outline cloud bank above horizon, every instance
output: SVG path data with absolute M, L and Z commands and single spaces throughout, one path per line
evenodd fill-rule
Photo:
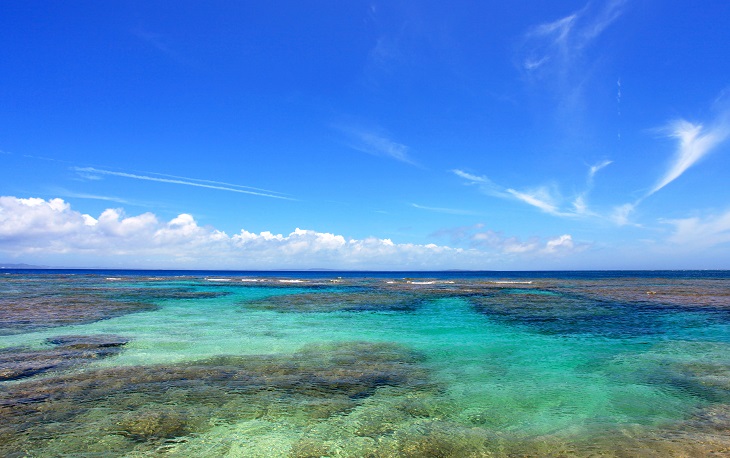
M 391 239 L 372 237 L 361 239 L 349 239 L 342 235 L 297 228 L 287 235 L 263 231 L 257 234 L 243 229 L 232 236 L 212 227 L 199 225 L 192 215 L 183 213 L 168 221 L 162 221 L 155 214 L 148 212 L 128 217 L 122 209 L 108 208 L 97 217 L 78 212 L 62 199 L 22 198 L 3 195 L 0 199 L 0 253 L 14 258 L 39 256 L 84 265 L 123 265 L 130 268 L 289 269 L 328 268 L 362 270 L 433 270 L 457 268 L 478 270 L 499 267 L 494 263 L 514 255 L 533 257 L 561 256 L 582 248 L 575 245 L 570 234 L 563 234 L 544 240 L 534 238 L 524 243 L 514 238 L 505 238 L 491 231 L 471 234 L 472 247 L 462 248 L 433 244 L 394 243 Z

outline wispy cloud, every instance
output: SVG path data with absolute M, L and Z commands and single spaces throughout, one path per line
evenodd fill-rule
M 485 176 L 480 176 L 458 169 L 454 169 L 450 171 L 457 176 L 465 180 L 467 185 L 472 185 L 477 186 L 480 191 L 485 194 L 496 197 L 510 197 L 505 191 L 504 188 L 498 185 Z
M 601 170 L 611 164 L 612 160 L 603 160 L 588 167 L 585 188 L 581 192 L 574 194 L 572 198 L 562 196 L 556 184 L 545 185 L 524 189 L 509 188 L 498 185 L 485 176 L 475 174 L 458 169 L 451 170 L 452 173 L 466 181 L 466 185 L 473 185 L 478 187 L 480 191 L 487 195 L 507 199 L 515 200 L 536 208 L 545 213 L 555 216 L 572 218 L 590 216 L 599 216 L 594 212 L 588 209 L 587 197 L 592 189 L 595 175 Z
M 474 183 L 484 183 L 490 181 L 486 177 L 480 176 L 475 175 L 458 169 L 455 169 L 451 172 L 458 176 Z
M 588 185 L 592 187 L 593 179 L 594 177 L 597 172 L 609 165 L 613 163 L 613 161 L 609 160 L 605 160 L 589 167 L 588 178 Z
M 573 208 L 573 212 L 583 215 L 597 215 L 589 209 L 587 200 L 590 193 L 593 188 L 594 180 L 595 175 L 601 170 L 614 162 L 610 160 L 604 160 L 589 167 L 586 180 L 585 190 L 574 197 L 572 204 Z
M 139 180 L 181 185 L 211 189 L 259 196 L 287 200 L 297 200 L 280 193 L 273 194 L 273 191 L 261 192 L 253 188 L 237 185 L 207 180 L 202 180 L 190 178 L 161 175 L 155 176 L 145 175 L 116 171 L 105 170 L 92 167 L 73 167 L 71 168 L 83 176 L 86 174 L 90 174 L 115 176 Z
M 487 195 L 496 197 L 513 199 L 536 208 L 545 213 L 561 217 L 591 217 L 610 221 L 619 226 L 645 227 L 633 220 L 638 207 L 648 198 L 668 185 L 720 146 L 726 144 L 730 136 L 730 92 L 723 92 L 715 102 L 714 108 L 720 113 L 707 126 L 682 119 L 670 123 L 659 130 L 668 133 L 669 137 L 676 139 L 678 143 L 675 153 L 668 163 L 665 171 L 651 188 L 632 201 L 597 210 L 590 207 L 588 198 L 594 186 L 594 181 L 598 173 L 613 163 L 613 160 L 605 159 L 588 166 L 584 188 L 580 191 L 569 196 L 563 197 L 556 185 L 519 189 L 500 186 L 485 176 L 457 169 L 450 171 L 470 185 L 476 186 Z M 544 30 L 554 32 L 568 26 L 570 20 L 560 23 L 546 25 Z M 607 13 L 606 22 L 614 19 L 619 13 L 614 10 L 611 14 Z
M 54 191 L 55 194 L 66 198 L 74 198 L 96 200 L 106 201 L 110 202 L 114 202 L 122 204 L 139 205 L 129 200 L 114 196 L 107 196 L 84 193 L 80 193 L 71 191 L 61 188 L 55 188 Z
M 519 255 L 548 255 L 553 256 L 579 252 L 587 249 L 589 245 L 584 243 L 575 243 L 571 235 L 567 234 L 548 238 L 532 237 L 525 240 L 512 236 L 506 236 L 500 232 L 486 229 L 483 224 L 471 225 L 439 230 L 431 235 L 435 237 L 449 237 L 452 244 L 468 246 L 479 249 L 489 248 L 494 249 L 504 255 L 512 256 Z
M 704 157 L 727 138 L 730 133 L 730 126 L 727 117 L 723 117 L 714 126 L 707 128 L 700 124 L 694 124 L 685 120 L 678 120 L 673 122 L 667 127 L 670 136 L 680 141 L 674 156 L 670 162 L 667 170 L 654 187 L 648 192 L 647 196 L 652 195 L 679 177 L 688 169 Z
M 520 63 L 521 67 L 528 72 L 534 72 L 543 71 L 549 68 L 553 70 L 565 70 L 565 66 L 571 65 L 574 58 L 600 35 L 616 20 L 620 17 L 624 10 L 625 0 L 613 0 L 604 3 L 601 9 L 596 10 L 593 3 L 589 3 L 582 8 L 562 18 L 532 27 L 525 35 L 523 49 L 524 55 Z
M 664 188 L 713 151 L 730 137 L 730 113 L 726 106 L 712 123 L 710 127 L 706 127 L 702 124 L 697 124 L 681 119 L 673 121 L 658 131 L 668 132 L 669 137 L 676 139 L 678 143 L 675 153 L 668 163 L 665 171 L 651 189 L 635 201 L 614 207 L 613 212 L 609 215 L 609 219 L 618 225 L 640 225 L 632 222 L 630 217 L 643 201 Z M 715 103 L 727 103 L 724 92 Z M 684 220 L 684 227 L 690 227 L 692 220 Z
M 626 9 L 627 0 L 589 1 L 582 7 L 556 19 L 535 25 L 526 30 L 518 46 L 514 61 L 516 66 L 529 85 L 539 85 L 539 90 L 530 92 L 549 99 L 553 113 L 559 122 L 557 126 L 571 136 L 578 135 L 583 129 L 591 98 L 586 96 L 593 86 L 593 79 L 601 74 L 598 70 L 602 64 L 601 49 L 596 45 L 600 36 L 622 16 Z
M 459 169 L 454 169 L 451 172 L 463 179 L 470 185 L 476 185 L 480 191 L 489 196 L 516 200 L 534 207 L 546 213 L 556 216 L 576 216 L 575 212 L 561 210 L 559 204 L 561 200 L 555 187 L 543 186 L 532 189 L 524 190 L 503 187 L 495 183 L 485 176 L 481 176 L 465 172 Z
M 478 213 L 468 210 L 456 209 L 439 207 L 435 207 L 423 206 L 412 202 L 411 207 L 419 209 L 434 212 L 441 213 L 457 215 L 477 215 Z
M 674 226 L 674 231 L 668 240 L 671 244 L 684 245 L 696 248 L 704 248 L 730 242 L 730 210 L 720 214 L 711 215 L 703 218 L 697 217 L 693 217 L 681 219 L 667 220 L 663 222 Z
M 368 129 L 349 126 L 351 127 L 338 127 L 340 131 L 348 135 L 349 139 L 348 146 L 358 151 L 364 152 L 375 156 L 386 157 L 392 159 L 411 165 L 419 166 L 412 158 L 410 154 L 410 149 L 407 145 L 394 141 L 385 133 L 378 129 Z
M 535 207 L 547 213 L 560 216 L 564 215 L 558 209 L 554 202 L 554 198 L 548 189 L 544 187 L 533 190 L 524 192 L 509 188 L 505 191 L 518 200 Z
M 630 217 L 638 204 L 638 203 L 626 203 L 615 207 L 609 216 L 610 220 L 619 226 L 622 226 L 631 224 Z
M 186 65 L 190 65 L 194 63 L 191 60 L 174 49 L 170 44 L 170 40 L 169 36 L 138 29 L 130 32 L 135 36 L 141 40 L 142 42 L 179 64 Z

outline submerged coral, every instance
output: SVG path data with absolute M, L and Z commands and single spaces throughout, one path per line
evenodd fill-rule
M 273 296 L 245 303 L 246 308 L 272 310 L 282 312 L 323 312 L 346 311 L 411 311 L 417 308 L 420 298 L 416 295 L 395 291 L 363 291 L 359 289 L 347 292 L 325 292 L 319 293 L 307 292 Z
M 153 284 L 149 286 L 136 283 L 132 286 L 122 286 L 117 282 L 110 282 L 97 276 L 49 275 L 40 275 L 31 277 L 3 276 L 0 282 L 0 309 L 4 311 L 0 317 L 0 335 L 8 335 L 74 324 L 83 324 L 116 317 L 132 313 L 152 311 L 159 308 L 153 301 L 171 299 L 203 299 L 220 297 L 229 294 L 228 290 L 204 291 L 185 286 L 169 287 Z
M 0 416 L 5 419 L 0 428 L 0 453 L 7 456 L 22 450 L 36 450 L 41 454 L 53 443 L 57 448 L 59 436 L 64 438 L 64 454 L 82 453 L 105 443 L 114 443 L 116 452 L 160 445 L 160 441 L 203 431 L 218 423 L 250 419 L 285 420 L 304 425 L 349 412 L 382 389 L 394 386 L 412 392 L 437 389 L 428 380 L 427 372 L 418 365 L 419 356 L 406 348 L 390 343 L 342 342 L 310 346 L 292 355 L 223 356 L 176 366 L 165 365 L 120 367 L 67 374 L 5 386 L 0 393 Z M 92 448 L 88 437 L 98 437 Z M 110 440 L 109 435 L 119 436 L 125 440 Z
M 12 347 L 0 349 L 0 381 L 21 379 L 49 371 L 56 371 L 68 369 L 102 358 L 115 355 L 121 351 L 121 347 L 127 343 L 128 339 L 113 335 L 98 335 L 80 336 L 72 335 L 70 336 L 61 336 L 47 339 L 47 343 L 52 344 L 50 348 L 35 349 Z

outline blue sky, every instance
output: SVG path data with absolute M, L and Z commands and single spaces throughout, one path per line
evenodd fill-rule
M 70 266 L 261 269 L 284 268 L 413 269 L 643 269 L 730 268 L 730 20 L 728 1 L 601 1 L 429 2 L 301 1 L 265 2 L 6 1 L 0 22 L 0 262 Z

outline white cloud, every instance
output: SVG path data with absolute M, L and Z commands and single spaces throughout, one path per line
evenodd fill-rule
M 528 257 L 533 259 L 537 257 L 550 257 L 580 252 L 588 248 L 588 244 L 575 244 L 571 235 L 567 234 L 546 239 L 531 237 L 526 240 L 521 240 L 517 237 L 508 237 L 499 232 L 491 230 L 484 230 L 483 223 L 471 226 L 467 226 L 441 230 L 435 233 L 434 236 L 446 236 L 451 238 L 452 243 L 461 244 L 466 244 L 479 249 L 490 248 L 507 257 L 516 256 Z
M 475 183 L 481 183 L 490 182 L 486 177 L 480 176 L 475 175 L 458 169 L 455 169 L 451 172 L 462 178 Z
M 573 199 L 572 208 L 566 209 L 566 201 L 561 195 L 556 185 L 542 186 L 524 190 L 519 190 L 511 188 L 503 188 L 484 176 L 475 175 L 455 168 L 452 173 L 467 181 L 467 184 L 477 186 L 484 194 L 505 199 L 513 199 L 529 205 L 554 216 L 565 217 L 573 217 L 593 215 L 587 208 L 585 197 L 590 189 L 590 182 L 587 190 Z M 589 179 L 600 169 L 611 163 L 609 160 L 591 167 L 589 171 Z
M 586 186 L 584 191 L 579 194 L 573 199 L 572 206 L 572 211 L 575 215 L 598 216 L 598 215 L 589 209 L 588 205 L 587 198 L 593 187 L 594 178 L 598 171 L 613 163 L 611 160 L 604 160 L 589 167 L 589 168 L 586 180 Z
M 121 204 L 125 204 L 138 205 L 126 199 L 121 198 L 113 196 L 107 196 L 75 192 L 67 190 L 62 188 L 54 187 L 54 194 L 62 196 L 68 198 L 73 198 L 86 199 L 107 201 Z M 84 177 L 87 179 L 93 179 L 95 178 Z
M 39 198 L 33 198 L 21 199 L 13 197 L 0 197 L 0 235 L 3 239 L 20 240 L 33 237 L 38 234 L 61 235 L 68 232 L 79 223 L 84 225 L 85 221 L 81 215 L 75 218 L 66 218 L 59 216 L 69 212 L 71 207 L 61 199 L 52 199 L 47 201 Z
M 410 157 L 410 147 L 392 140 L 389 136 L 377 129 L 368 129 L 353 127 L 339 127 L 339 129 L 350 137 L 350 147 L 356 150 L 377 156 L 386 157 L 412 165 L 419 165 Z
M 564 70 L 580 52 L 590 44 L 623 13 L 625 0 L 615 0 L 606 2 L 601 10 L 595 10 L 591 2 L 579 10 L 559 19 L 532 27 L 525 35 L 523 51 L 525 54 L 521 62 L 521 67 L 528 72 L 544 71 L 549 67 L 554 70 Z
M 472 174 L 458 169 L 454 169 L 450 171 L 457 176 L 465 180 L 467 185 L 475 185 L 483 193 L 495 197 L 510 197 L 505 192 L 503 188 L 490 180 L 489 178 Z
M 694 217 L 664 221 L 667 223 L 674 226 L 674 231 L 667 241 L 673 244 L 687 246 L 693 248 L 704 248 L 730 242 L 730 209 L 724 213 L 716 215 L 711 215 L 704 218 Z
M 571 235 L 565 234 L 553 239 L 548 240 L 543 251 L 545 253 L 551 254 L 563 251 L 571 252 L 575 247 Z
M 609 160 L 605 160 L 589 167 L 588 178 L 588 182 L 589 186 L 591 186 L 593 181 L 593 179 L 596 173 L 607 166 L 613 163 L 613 161 Z
M 255 233 L 244 230 L 231 236 L 212 227 L 200 226 L 191 214 L 181 214 L 168 221 L 161 220 L 151 212 L 127 217 L 122 209 L 106 209 L 97 217 L 78 212 L 62 199 L 19 198 L 7 196 L 0 198 L 0 255 L 47 263 L 55 261 L 61 265 L 94 266 L 120 266 L 134 268 L 264 269 L 324 267 L 346 269 L 410 269 L 433 270 L 454 268 L 483 269 L 492 266 L 505 256 L 551 256 L 578 250 L 569 235 L 543 241 L 535 238 L 525 242 L 473 227 L 467 231 L 471 248 L 458 248 L 433 244 L 396 243 L 391 240 L 372 237 L 361 239 L 349 239 L 341 235 L 298 228 L 288 234 L 278 234 L 267 231 Z
M 472 211 L 457 209 L 439 207 L 435 207 L 423 206 L 418 204 L 412 203 L 411 206 L 418 209 L 439 213 L 451 214 L 458 215 L 475 215 L 476 213 Z
M 688 169 L 704 157 L 717 146 L 729 137 L 730 129 L 727 120 L 723 119 L 708 130 L 702 124 L 694 124 L 684 120 L 679 120 L 670 124 L 667 128 L 670 132 L 670 136 L 679 140 L 679 145 L 675 155 L 669 165 L 668 169 L 658 182 L 649 192 L 647 196 L 655 193 L 679 177 Z
M 580 214 L 587 214 L 588 212 L 588 207 L 586 201 L 585 203 L 585 198 L 584 194 L 581 194 L 576 197 L 572 203 L 575 213 Z
M 634 211 L 637 204 L 627 203 L 622 205 L 615 207 L 609 218 L 612 221 L 617 225 L 622 226 L 630 224 L 630 216 Z
M 479 267 L 484 261 L 484 253 L 473 250 L 454 249 L 446 246 L 393 243 L 390 239 L 367 238 L 362 240 L 348 239 L 341 235 L 297 228 L 286 236 L 265 231 L 257 234 L 244 230 L 232 236 L 210 227 L 200 226 L 191 214 L 181 214 L 169 221 L 161 221 L 152 212 L 127 217 L 121 209 L 106 209 L 97 218 L 73 210 L 69 204 L 60 199 L 21 199 L 14 197 L 0 197 L 0 253 L 14 257 L 30 255 L 56 259 L 59 255 L 68 255 L 87 265 L 124 264 L 130 267 L 168 267 L 258 269 L 323 267 L 361 269 L 375 268 L 410 269 L 434 269 L 461 266 Z
M 140 174 L 106 170 L 89 167 L 72 167 L 81 177 L 97 180 L 99 175 L 108 175 L 139 180 L 181 185 L 204 188 L 233 192 L 285 200 L 296 200 L 281 193 L 252 187 L 214 181 L 197 179 L 184 177 L 179 177 L 172 175 L 159 174 L 141 175 Z
M 533 190 L 523 192 L 512 189 L 507 189 L 506 192 L 521 201 L 552 215 L 565 216 L 565 214 L 559 211 L 557 205 L 554 203 L 556 199 L 552 194 L 549 189 L 545 187 L 541 187 Z

